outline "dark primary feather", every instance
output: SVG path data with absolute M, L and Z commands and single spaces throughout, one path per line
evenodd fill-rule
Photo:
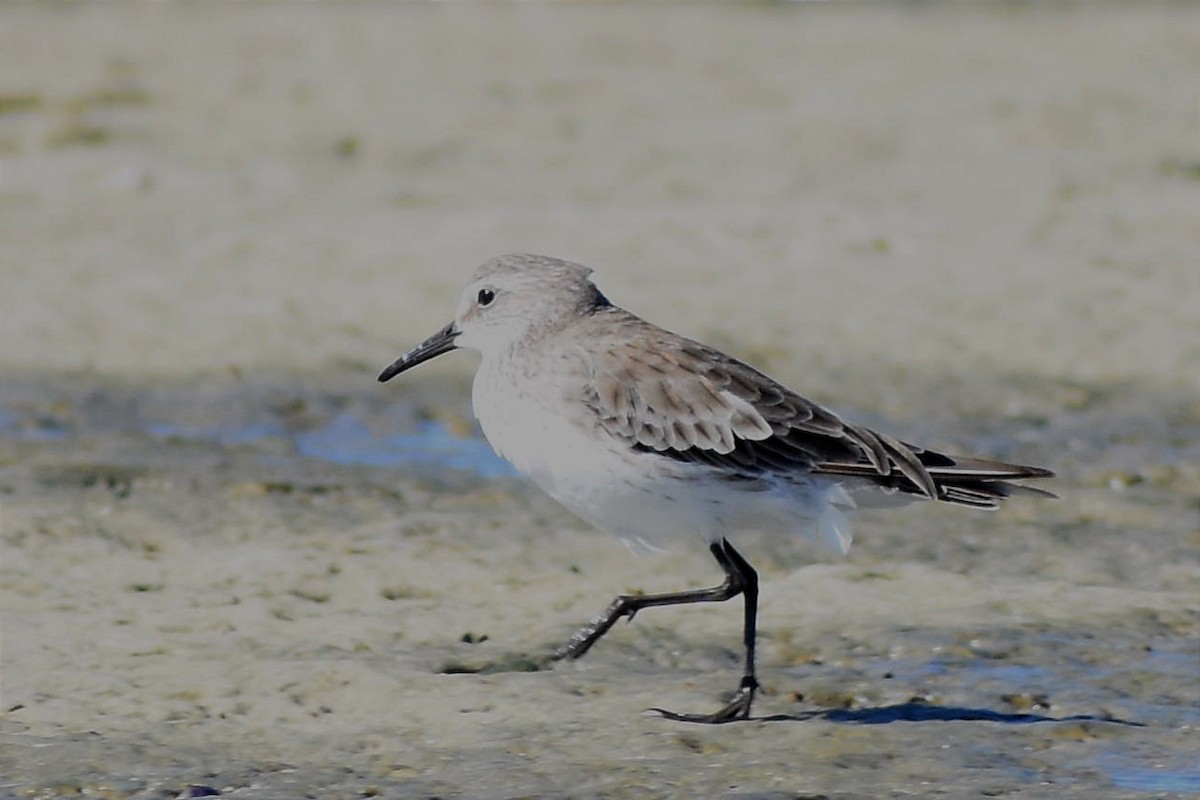
M 883 434 L 847 422 L 750 367 L 705 345 L 671 334 L 612 306 L 601 314 L 622 314 L 622 325 L 635 327 L 626 341 L 599 349 L 588 348 L 589 376 L 583 399 L 595 411 L 597 424 L 614 437 L 628 441 L 634 449 L 662 454 L 678 461 L 719 467 L 735 478 L 751 479 L 771 475 L 823 474 L 859 478 L 887 489 L 977 507 L 992 508 L 1013 492 L 1050 493 L 1013 484 L 1007 481 L 1052 476 L 1048 470 L 976 458 L 954 457 L 910 445 Z

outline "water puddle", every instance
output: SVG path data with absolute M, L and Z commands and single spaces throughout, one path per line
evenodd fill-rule
M 341 464 L 384 467 L 423 466 L 471 472 L 483 478 L 503 477 L 516 474 L 510 465 L 498 457 L 482 438 L 455 436 L 444 424 L 434 421 L 419 422 L 414 431 L 381 435 L 374 433 L 363 420 L 350 412 L 343 412 L 312 428 L 294 430 L 281 423 L 270 422 L 231 427 L 188 428 L 165 423 L 157 423 L 147 426 L 147 432 L 157 437 L 214 442 L 227 446 L 250 445 L 269 439 L 288 441 L 299 456 Z
M 1156 764 L 1149 766 L 1133 766 L 1119 763 L 1123 760 L 1120 756 L 1112 755 L 1102 760 L 1098 766 L 1106 773 L 1115 786 L 1125 789 L 1158 793 L 1183 794 L 1200 794 L 1200 757 L 1190 765 L 1181 767 L 1171 767 L 1164 764 Z
M 377 408 L 357 404 L 341 409 L 315 398 L 293 403 L 305 409 L 300 416 L 289 411 L 286 403 L 257 403 L 243 399 L 231 403 L 229 398 L 167 398 L 138 396 L 106 397 L 65 404 L 30 404 L 19 402 L 0 407 L 0 439 L 46 442 L 113 434 L 144 434 L 164 442 L 207 443 L 225 447 L 271 446 L 273 456 L 279 456 L 280 445 L 301 458 L 321 460 L 343 465 L 445 469 L 468 472 L 485 479 L 517 474 L 509 464 L 498 457 L 482 437 L 458 435 L 442 422 L 426 419 L 412 407 L 392 404 Z

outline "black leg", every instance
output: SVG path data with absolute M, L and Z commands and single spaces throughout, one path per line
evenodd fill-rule
M 656 606 L 725 601 L 740 594 L 744 596 L 744 635 L 745 657 L 743 675 L 733 699 L 721 709 L 710 715 L 678 714 L 661 709 L 654 709 L 668 718 L 681 721 L 715 724 L 748 718 L 754 695 L 758 687 L 755 670 L 755 651 L 758 578 L 756 571 L 726 540 L 710 545 L 710 551 L 725 573 L 725 579 L 720 585 L 706 589 L 638 596 L 626 595 L 617 597 L 602 614 L 571 636 L 569 640 L 552 655 L 555 660 L 581 657 L 622 617 L 633 618 L 640 609 Z
M 755 657 L 758 586 L 757 571 L 724 539 L 721 544 L 724 557 L 716 558 L 740 586 L 744 601 L 744 618 L 743 639 L 745 654 L 743 673 L 738 688 L 730 702 L 714 713 L 705 715 L 691 714 L 680 714 L 659 708 L 655 710 L 671 720 L 709 724 L 717 724 L 748 719 L 754 696 L 759 686 L 756 676 Z

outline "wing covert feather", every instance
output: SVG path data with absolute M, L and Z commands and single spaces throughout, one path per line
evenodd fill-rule
M 798 395 L 757 370 L 714 349 L 663 330 L 614 308 L 608 312 L 626 314 L 622 321 L 636 328 L 622 343 L 602 344 L 598 338 L 584 350 L 585 375 L 582 398 L 595 414 L 594 425 L 638 450 L 656 452 L 681 462 L 720 468 L 732 479 L 792 478 L 811 473 L 861 479 L 892 491 L 987 508 L 1014 491 L 1040 492 L 1004 481 L 1050 476 L 1047 470 L 975 458 L 954 457 L 910 445 L 885 434 L 845 422 L 834 413 Z
M 832 458 L 854 463 L 866 457 L 872 465 L 887 470 L 887 450 L 876 437 L 843 423 L 837 416 L 805 399 L 744 364 L 700 344 L 651 330 L 647 335 L 606 347 L 589 350 L 584 399 L 596 415 L 595 423 L 612 436 L 680 460 L 728 468 L 750 477 L 767 472 L 801 474 Z

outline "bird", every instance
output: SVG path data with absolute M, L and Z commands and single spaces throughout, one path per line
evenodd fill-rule
M 946 455 L 852 423 L 728 354 L 653 324 L 612 303 L 591 280 L 591 267 L 534 253 L 494 257 L 477 268 L 461 294 L 453 320 L 385 368 L 377 378 L 381 383 L 454 349 L 477 350 L 481 357 L 472 384 L 472 407 L 482 432 L 494 450 L 544 491 L 580 518 L 637 546 L 657 548 L 657 543 L 679 536 L 705 545 L 725 576 L 720 584 L 706 589 L 617 596 L 603 612 L 571 636 L 551 657 L 556 660 L 580 658 L 619 621 L 650 607 L 743 599 L 742 675 L 729 700 L 713 713 L 682 713 L 653 709 L 671 720 L 715 724 L 749 719 L 759 685 L 755 655 L 759 579 L 757 572 L 732 543 L 740 532 L 755 530 L 778 535 L 806 535 L 844 554 L 852 541 L 847 515 L 858 506 L 933 500 L 976 509 L 994 509 L 1011 494 L 1055 495 L 1017 482 L 1053 477 L 1051 470 L 982 458 Z

